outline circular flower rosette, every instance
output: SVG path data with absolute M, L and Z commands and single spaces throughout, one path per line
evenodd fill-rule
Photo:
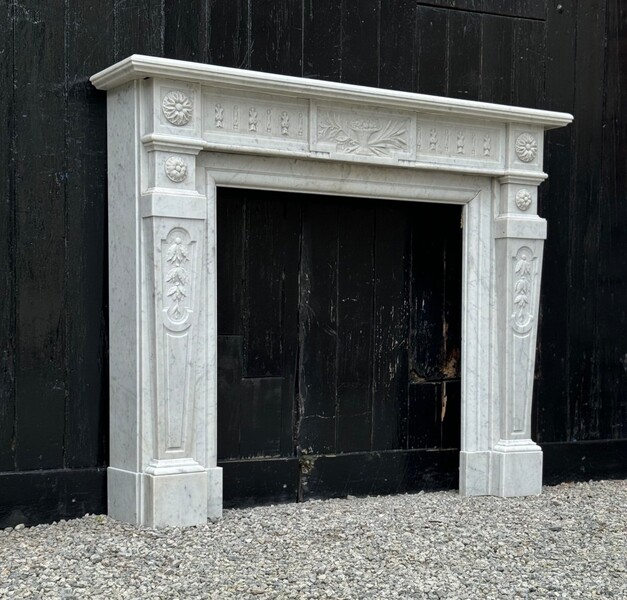
M 517 138 L 515 144 L 515 151 L 518 158 L 523 162 L 532 162 L 536 158 L 538 149 L 536 137 L 528 133 L 522 133 Z
M 187 95 L 180 91 L 170 91 L 164 98 L 162 104 L 162 110 L 164 115 L 169 122 L 176 126 L 184 126 L 191 120 L 193 104 Z
M 174 182 L 177 183 L 184 181 L 187 175 L 187 166 L 181 158 L 176 156 L 172 156 L 166 160 L 165 165 L 165 171 L 168 178 Z
M 516 193 L 515 200 L 516 206 L 522 211 L 528 210 L 531 205 L 532 201 L 532 196 L 530 192 L 525 189 L 521 189 Z

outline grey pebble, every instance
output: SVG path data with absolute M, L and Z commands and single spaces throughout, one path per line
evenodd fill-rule
M 463 600 L 550 599 L 627 598 L 627 481 L 601 481 L 545 487 L 542 496 L 525 498 L 460 497 L 455 491 L 307 502 L 224 511 L 224 518 L 201 527 L 152 530 L 116 522 L 103 515 L 89 515 L 73 521 L 27 528 L 26 535 L 17 535 L 8 527 L 0 538 L 0 598 L 55 600 L 65 598 L 98 599 L 269 599 L 418 599 Z

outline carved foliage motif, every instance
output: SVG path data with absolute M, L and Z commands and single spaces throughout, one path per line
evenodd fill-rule
M 285 136 L 289 135 L 289 129 L 290 123 L 289 114 L 285 111 L 284 110 L 281 114 L 281 134 Z
M 162 110 L 165 117 L 169 122 L 176 126 L 184 126 L 191 120 L 193 105 L 191 100 L 183 91 L 175 90 L 166 94 L 162 102 Z
M 250 107 L 252 108 L 249 108 L 249 131 L 254 132 L 258 131 L 257 130 L 258 120 L 258 115 L 256 110 L 254 107 Z
M 499 136 L 497 132 L 489 132 L 482 128 L 469 126 L 463 128 L 452 123 L 430 123 L 418 120 L 416 130 L 416 146 L 418 155 L 430 157 L 449 158 L 486 161 L 493 161 L 495 143 L 498 154 Z
M 329 112 L 321 115 L 321 119 L 319 123 L 319 138 L 335 142 L 340 152 L 374 156 L 390 156 L 394 150 L 405 150 L 408 146 L 408 134 L 406 122 L 394 119 L 362 118 L 345 118 L 334 113 Z
M 191 248 L 189 244 L 184 241 L 187 233 L 182 230 L 176 230 L 167 237 L 164 260 L 165 297 L 164 301 L 167 305 L 167 315 L 174 323 L 180 323 L 186 319 L 188 312 L 186 308 L 189 303 L 188 292 L 188 285 L 190 281 L 190 272 L 189 274 Z
M 528 133 L 522 133 L 517 138 L 515 144 L 515 151 L 519 160 L 526 163 L 536 159 L 538 147 L 536 138 L 532 135 Z
M 486 157 L 490 157 L 491 153 L 491 140 L 490 136 L 486 134 L 484 137 L 483 144 L 483 155 Z
M 532 305 L 533 263 L 534 259 L 532 250 L 527 247 L 521 247 L 514 258 L 513 313 L 513 319 L 514 325 L 517 330 L 522 331 L 529 326 L 532 318 Z
M 434 152 L 437 150 L 438 138 L 437 130 L 435 129 L 431 129 L 430 132 L 429 143 L 429 147 L 432 152 Z
M 459 131 L 457 134 L 457 152 L 458 154 L 462 154 L 464 153 L 464 149 L 465 137 L 463 131 Z
M 218 103 L 215 107 L 215 124 L 216 128 L 222 129 L 224 126 L 224 109 L 222 105 Z

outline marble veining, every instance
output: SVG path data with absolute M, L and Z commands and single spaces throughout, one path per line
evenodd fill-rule
M 110 331 L 111 452 L 108 491 L 110 516 L 132 523 L 157 527 L 197 525 L 222 515 L 222 470 L 217 466 L 216 295 L 216 185 L 300 192 L 304 203 L 308 192 L 395 200 L 454 203 L 463 206 L 463 239 L 460 494 L 514 496 L 541 493 L 543 452 L 531 439 L 530 422 L 542 255 L 547 223 L 537 215 L 536 188 L 547 176 L 542 172 L 543 131 L 570 123 L 572 115 L 297 78 L 138 55 L 134 55 L 91 77 L 94 86 L 108 91 Z

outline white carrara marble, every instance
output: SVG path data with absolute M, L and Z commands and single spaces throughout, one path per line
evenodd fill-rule
M 463 204 L 462 430 L 460 464 L 460 493 L 508 496 L 539 494 L 542 481 L 542 451 L 529 437 L 543 243 L 547 223 L 537 215 L 537 186 L 547 177 L 542 171 L 544 130 L 570 124 L 572 115 L 332 83 L 134 55 L 91 77 L 93 85 L 108 92 L 111 453 L 108 482 L 109 515 L 128 522 L 153 526 L 194 525 L 222 515 L 222 472 L 216 465 L 217 414 L 216 393 L 216 185 L 413 201 Z

